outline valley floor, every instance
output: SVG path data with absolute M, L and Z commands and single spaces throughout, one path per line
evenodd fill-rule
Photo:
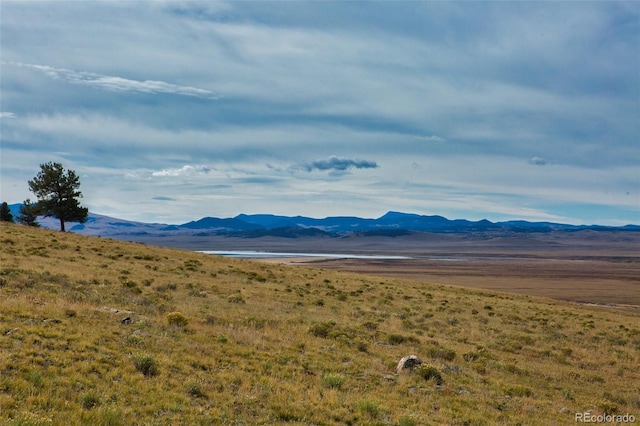
M 351 236 L 343 238 L 239 238 L 218 236 L 186 237 L 136 237 L 139 242 L 198 250 L 252 250 L 270 252 L 305 253 L 309 252 L 404 256 L 409 259 L 367 259 L 290 257 L 262 259 L 263 261 L 308 266 L 380 276 L 545 297 L 579 303 L 618 308 L 640 314 L 640 232 L 594 231 L 509 234 L 505 233 L 449 234 L 416 233 L 395 238 L 379 236 Z
M 318 259 L 311 261 L 300 259 L 296 262 L 289 263 L 381 276 L 407 279 L 418 281 L 483 289 L 537 296 L 627 310 L 640 313 L 640 260 L 630 261 L 594 259 L 584 260 L 528 259 L 517 258 L 515 259 L 493 260 L 476 259 L 448 261 L 425 259 L 390 260 L 342 259 Z

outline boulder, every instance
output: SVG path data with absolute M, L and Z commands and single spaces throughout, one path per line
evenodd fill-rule
M 409 372 L 413 371 L 414 368 L 422 364 L 423 362 L 418 356 L 414 355 L 409 355 L 400 359 L 397 366 L 397 373 L 401 373 L 406 371 Z

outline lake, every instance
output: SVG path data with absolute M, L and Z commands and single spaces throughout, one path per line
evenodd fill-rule
M 378 259 L 382 260 L 405 259 L 411 259 L 410 257 L 404 256 L 376 255 L 341 254 L 329 253 L 301 253 L 279 252 L 251 251 L 216 251 L 206 250 L 199 252 L 203 253 L 223 256 L 227 257 L 251 259 L 282 258 L 291 258 L 304 257 L 323 258 L 346 259 Z

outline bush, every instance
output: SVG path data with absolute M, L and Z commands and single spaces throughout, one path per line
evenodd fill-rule
M 362 327 L 369 331 L 377 331 L 379 326 L 378 325 L 378 324 L 372 321 L 367 321 L 362 324 Z
M 187 394 L 193 397 L 197 398 L 201 398 L 206 396 L 198 382 L 193 381 L 189 381 L 186 386 L 186 390 Z
M 93 392 L 88 392 L 90 393 L 84 394 L 81 398 L 81 404 L 84 409 L 90 409 L 95 407 L 100 404 L 99 403 L 99 399 L 97 395 Z
M 407 336 L 396 334 L 390 334 L 387 338 L 387 342 L 392 345 L 397 345 L 405 343 L 410 343 L 417 344 L 420 342 L 419 341 L 416 337 L 412 336 Z
M 379 404 L 373 401 L 367 400 L 363 400 L 359 402 L 359 407 L 362 412 L 369 415 L 370 417 L 374 418 L 378 417 L 381 411 Z
M 155 359 L 150 355 L 146 355 L 142 354 L 134 357 L 133 362 L 136 369 L 141 372 L 146 376 L 150 377 L 155 376 L 159 373 L 157 364 Z
M 436 367 L 426 364 L 422 364 L 415 368 L 416 374 L 428 381 L 433 380 L 438 385 L 442 385 L 443 381 L 441 374 Z
M 166 315 L 166 317 L 167 321 L 170 326 L 174 326 L 182 328 L 187 326 L 187 325 L 189 321 L 182 313 L 178 312 L 171 312 Z
M 529 397 L 533 396 L 533 392 L 530 388 L 523 386 L 518 385 L 520 386 L 516 386 L 506 389 L 505 393 L 510 396 L 513 397 Z
M 142 346 L 144 343 L 144 339 L 138 335 L 133 334 L 128 336 L 127 335 L 126 342 L 128 345 L 137 346 Z
M 334 321 L 330 321 L 326 322 L 318 323 L 313 325 L 309 328 L 309 332 L 316 337 L 327 338 L 329 337 L 329 333 L 335 328 L 336 324 Z
M 246 303 L 242 296 L 238 295 L 232 295 L 227 298 L 227 302 L 239 304 L 244 304 Z
M 478 360 L 481 356 L 482 355 L 478 352 L 472 351 L 463 354 L 463 359 L 468 362 L 474 362 Z
M 279 421 L 284 423 L 301 421 L 304 417 L 300 415 L 291 407 L 285 407 L 278 406 L 274 407 L 275 416 Z
M 435 359 L 442 359 L 448 361 L 453 361 L 456 356 L 456 352 L 453 350 L 440 347 L 432 347 L 427 350 L 427 355 Z
M 328 374 L 323 377 L 323 383 L 326 387 L 339 389 L 343 384 L 345 380 L 344 376 L 340 374 Z
M 416 424 L 415 420 L 409 417 L 403 417 L 399 419 L 399 421 L 398 425 L 401 426 L 415 426 Z
M 602 411 L 603 415 L 615 415 L 619 411 L 618 407 L 615 403 L 610 401 L 606 399 L 602 400 L 597 403 L 597 407 Z
M 393 344 L 391 345 L 396 345 L 404 343 L 406 339 L 405 338 L 403 335 L 394 334 L 390 334 L 387 339 L 388 343 Z
M 355 341 L 355 346 L 359 352 L 367 353 L 369 349 L 369 347 L 366 341 L 359 339 Z

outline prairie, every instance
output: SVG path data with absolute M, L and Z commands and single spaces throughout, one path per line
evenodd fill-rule
M 44 230 L 9 224 L 0 224 L 0 423 L 11 425 L 172 425 L 179 424 L 416 425 L 573 424 L 576 413 L 640 416 L 640 316 L 633 312 L 605 309 L 534 296 L 430 283 L 419 277 L 397 278 L 218 257 L 194 252 Z M 396 374 L 398 359 L 411 353 L 420 357 L 428 367 L 410 374 Z

